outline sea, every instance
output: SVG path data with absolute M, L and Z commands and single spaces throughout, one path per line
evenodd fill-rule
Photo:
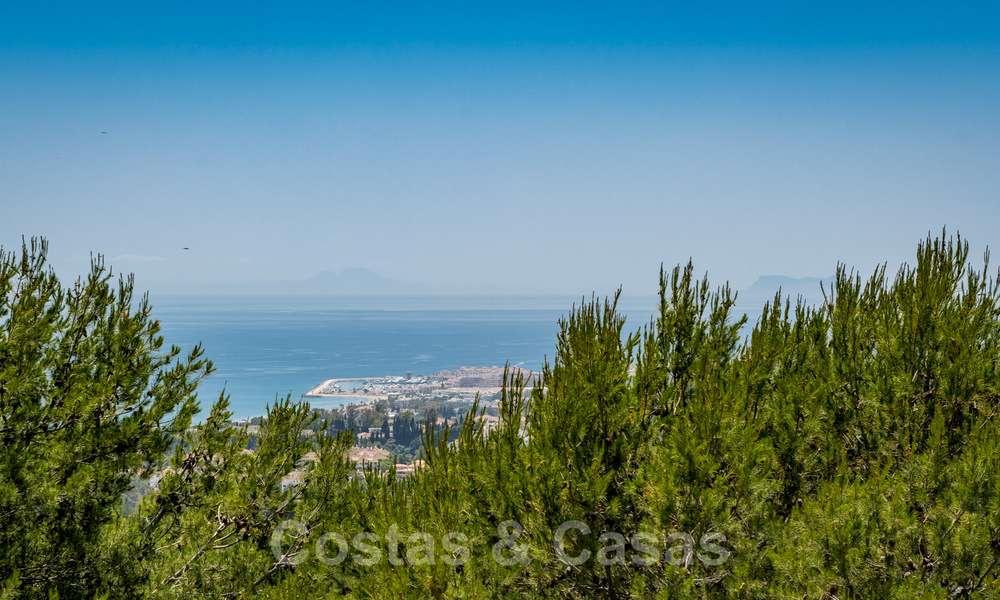
M 153 318 L 158 319 L 166 346 L 175 345 L 187 351 L 200 342 L 216 370 L 197 389 L 203 415 L 220 394 L 228 394 L 234 418 L 245 418 L 265 414 L 268 405 L 289 395 L 296 401 L 318 384 L 330 378 L 374 377 L 428 374 L 464 366 L 502 366 L 506 364 L 537 372 L 554 355 L 559 323 L 582 298 L 440 297 L 199 296 L 151 297 Z M 618 310 L 627 316 L 626 330 L 636 330 L 648 323 L 657 302 L 652 297 L 621 300 Z M 313 407 L 331 408 L 342 406 L 343 399 L 307 399 Z

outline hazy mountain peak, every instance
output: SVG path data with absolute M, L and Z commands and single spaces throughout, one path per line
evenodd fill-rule
M 740 291 L 740 301 L 755 302 L 771 301 L 780 288 L 782 298 L 791 298 L 793 302 L 798 296 L 802 296 L 810 304 L 821 300 L 823 296 L 821 284 L 829 290 L 829 284 L 834 280 L 833 276 L 824 278 L 816 277 L 805 277 L 797 278 L 781 275 L 766 275 L 758 278 L 750 287 Z
M 808 287 L 818 287 L 821 283 L 825 284 L 832 281 L 833 277 L 820 278 L 818 277 L 805 277 L 797 278 L 781 275 L 765 275 L 758 278 L 746 291 L 763 291 L 770 290 L 772 293 L 779 288 L 793 287 L 797 288 Z
M 303 282 L 311 289 L 305 290 L 311 293 L 346 295 L 373 295 L 423 293 L 423 285 L 415 283 L 402 281 L 381 275 L 363 267 L 349 267 L 337 273 L 327 270 Z

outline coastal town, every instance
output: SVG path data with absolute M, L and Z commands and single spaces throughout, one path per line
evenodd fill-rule
M 347 452 L 359 476 L 368 465 L 386 471 L 393 468 L 397 477 L 409 477 L 422 467 L 419 429 L 432 421 L 437 428 L 452 427 L 452 437 L 469 416 L 469 411 L 477 400 L 479 410 L 475 417 L 487 434 L 499 423 L 498 406 L 505 368 L 500 366 L 468 367 L 464 366 L 453 370 L 443 370 L 429 375 L 408 373 L 403 375 L 368 378 L 342 378 L 325 380 L 302 396 L 309 401 L 320 417 L 313 429 L 304 429 L 300 435 L 311 436 L 322 430 L 331 433 L 350 430 L 354 436 L 354 444 Z M 281 482 L 282 489 L 287 489 L 300 484 L 316 455 L 310 451 Z M 262 422 L 262 417 L 234 421 L 233 426 L 246 427 L 250 442 L 244 452 L 253 453 Z M 537 373 L 521 371 L 528 390 L 537 377 Z

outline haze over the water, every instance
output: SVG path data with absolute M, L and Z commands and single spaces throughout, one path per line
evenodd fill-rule
M 90 253 L 102 253 L 118 271 L 135 271 L 137 287 L 159 294 L 245 289 L 369 272 L 434 293 L 561 294 L 654 293 L 659 266 L 694 260 L 698 271 L 745 289 L 762 275 L 829 277 L 839 260 L 866 271 L 886 260 L 892 268 L 912 257 L 918 240 L 945 227 L 972 240 L 974 253 L 998 244 L 1000 205 L 1000 5 L 928 3 L 642 3 L 309 3 L 283 6 L 249 3 L 107 3 L 11 4 L 0 20 L 0 246 L 19 250 L 22 235 L 48 237 L 53 265 L 68 277 L 86 271 Z

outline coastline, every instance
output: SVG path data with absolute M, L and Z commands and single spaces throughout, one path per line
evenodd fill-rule
M 505 367 L 496 366 L 484 367 L 463 367 L 452 370 L 442 370 L 430 375 L 414 375 L 411 371 L 404 376 L 334 378 L 325 380 L 302 395 L 302 399 L 311 403 L 316 408 L 342 408 L 348 405 L 369 405 L 381 402 L 405 401 L 430 397 L 447 397 L 457 401 L 472 402 L 476 397 L 491 398 L 499 392 L 503 384 Z M 523 374 L 529 386 L 540 374 L 529 371 L 521 371 L 515 367 L 508 370 L 508 377 Z M 339 406 L 329 406 L 339 401 Z

